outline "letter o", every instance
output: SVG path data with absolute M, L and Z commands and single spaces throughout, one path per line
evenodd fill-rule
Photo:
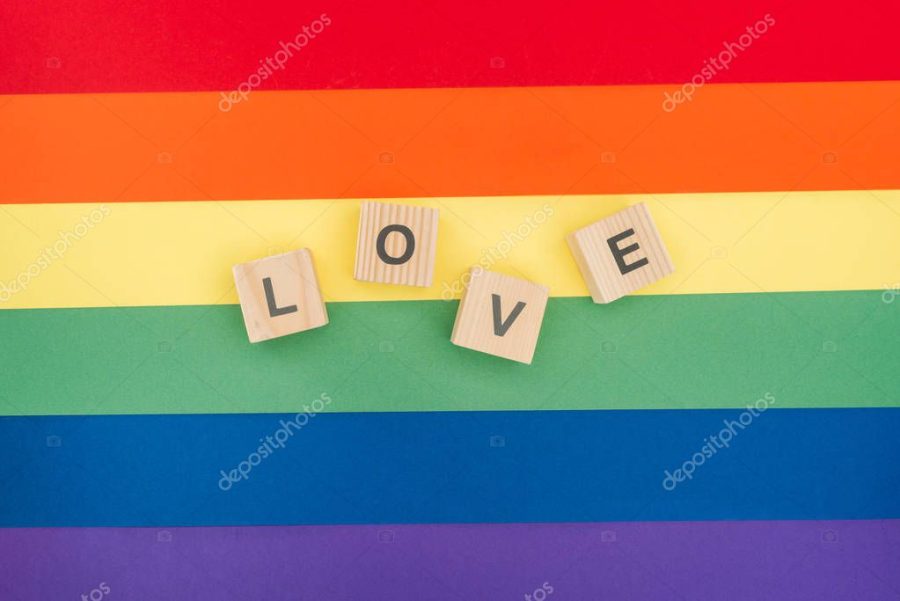
M 320 399 L 316 399 L 312 401 L 311 406 L 314 412 L 317 413 L 321 412 L 324 408 L 324 404 Z M 319 403 L 318 409 L 315 403 Z
M 322 32 L 323 31 L 325 27 L 323 23 L 317 19 L 312 22 L 310 28 L 311 28 L 313 32 L 317 34 Z M 318 31 L 316 28 L 317 24 L 319 27 Z
M 261 462 L 261 456 L 256 452 L 252 452 L 248 457 L 248 461 L 251 466 L 255 466 L 260 464 Z M 256 459 L 255 464 L 253 458 L 255 457 Z
M 295 44 L 302 48 L 309 44 L 309 38 L 303 33 L 299 33 L 295 38 Z M 299 42 L 301 37 L 303 38 L 303 43 Z
M 742 425 L 746 426 L 750 425 L 751 422 L 752 424 L 753 417 L 751 414 L 745 411 L 746 412 L 741 413 L 738 420 Z M 745 415 L 748 419 L 745 423 L 744 418 Z
M 753 38 L 749 34 L 745 33 L 739 37 L 738 42 L 742 48 L 747 48 L 752 44 Z M 744 38 L 748 39 L 745 44 Z
M 410 260 L 415 250 L 415 237 L 412 231 L 406 226 L 399 224 L 393 224 L 385 227 L 379 233 L 376 242 L 376 251 L 380 259 L 385 263 L 391 265 L 399 265 L 405 263 Z M 387 236 L 394 232 L 400 233 L 406 240 L 406 248 L 403 254 L 399 257 L 393 257 L 387 254 L 385 247 Z
M 102 600 L 103 596 L 103 592 L 98 589 L 93 589 L 90 593 L 90 597 L 91 601 L 98 601 Z M 97 595 L 95 598 L 95 593 L 97 593 Z

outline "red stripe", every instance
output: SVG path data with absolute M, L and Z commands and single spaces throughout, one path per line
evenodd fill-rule
M 729 2 L 702 0 L 689 4 L 667 0 L 636 2 L 581 0 L 569 3 L 470 0 L 415 2 L 388 0 L 282 0 L 266 3 L 226 0 L 215 2 L 88 0 L 6 0 L 0 4 L 0 93 L 226 90 L 237 87 L 268 57 L 325 12 L 333 22 L 257 89 L 289 89 L 685 83 L 703 68 L 705 59 L 716 56 L 727 42 L 737 42 L 748 27 L 770 15 L 776 24 L 733 59 L 729 69 L 715 73 L 714 82 L 762 82 L 900 79 L 895 27 L 900 20 L 900 4 L 895 1 L 815 3 L 792 0 Z

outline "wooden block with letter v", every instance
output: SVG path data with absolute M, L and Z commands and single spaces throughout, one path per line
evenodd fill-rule
M 359 226 L 354 275 L 355 280 L 383 283 L 428 287 L 432 285 L 436 255 L 437 232 L 439 211 L 432 208 L 367 201 L 362 203 Z
M 233 266 L 233 273 L 247 332 L 251 343 L 263 341 L 323 326 L 328 323 L 328 317 L 317 280 L 311 252 L 306 248 Z
M 527 364 L 531 363 L 535 350 L 549 294 L 547 287 L 524 280 L 485 270 L 480 267 L 474 267 L 469 272 L 470 280 L 459 306 L 451 337 L 453 344 Z
M 674 272 L 674 267 L 661 237 L 645 204 L 641 203 L 627 208 L 613 215 L 574 232 L 567 237 L 568 244 L 595 303 L 608 303 L 656 281 Z

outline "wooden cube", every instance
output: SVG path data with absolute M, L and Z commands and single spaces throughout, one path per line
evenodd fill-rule
M 317 280 L 311 252 L 306 248 L 233 266 L 233 273 L 247 332 L 251 343 L 262 341 L 323 326 L 328 323 L 328 317 Z
M 567 237 L 567 241 L 595 303 L 608 303 L 673 273 L 674 267 L 659 233 L 645 204 L 641 203 L 627 208 L 611 216 L 572 233 Z
M 528 364 L 532 361 L 549 295 L 547 287 L 524 280 L 485 270 L 480 267 L 473 267 L 469 273 L 470 279 L 460 303 L 451 337 L 453 344 Z
M 439 210 L 417 206 L 399 205 L 368 201 L 362 202 L 357 244 L 354 278 L 362 281 L 428 287 L 432 286 L 436 254 L 437 233 Z

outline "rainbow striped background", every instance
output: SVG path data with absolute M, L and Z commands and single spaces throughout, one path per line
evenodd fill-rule
M 896 45 L 897 3 L 742 2 L 526 3 L 357 1 L 212 3 L 12 0 L 0 7 L 0 240 L 0 456 L 0 599 L 538 599 L 900 599 L 900 57 Z M 449 342 L 463 271 L 478 262 L 549 286 L 552 294 L 532 367 L 457 348 Z M 647 202 L 676 264 L 676 274 L 610 305 L 593 305 L 565 243 L 565 234 L 636 202 Z M 331 322 L 327 327 L 257 345 L 248 345 L 231 276 L 231 265 L 299 247 L 313 248 Z M 437 207 L 442 217 L 434 287 L 410 288 L 355 282 L 352 273 L 359 202 L 372 198 Z M 323 393 L 332 401 L 230 487 L 220 480 Z M 768 15 L 772 22 L 687 100 L 668 112 L 662 103 Z M 735 433 L 728 447 L 694 461 L 702 446 L 762 397 L 775 401 Z M 321 17 L 280 69 L 263 66 Z M 667 490 L 663 478 L 689 460 L 697 464 L 692 477 Z M 219 104 L 244 81 L 253 91 L 225 111 Z

